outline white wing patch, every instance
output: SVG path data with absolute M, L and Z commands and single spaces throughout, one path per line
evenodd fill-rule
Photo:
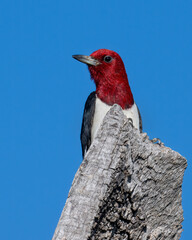
M 97 97 L 96 96 L 95 111 L 92 128 L 91 133 L 91 143 L 95 137 L 98 130 L 102 122 L 104 117 L 111 107 L 112 106 L 110 106 L 103 102 Z M 139 116 L 137 107 L 135 103 L 134 103 L 132 107 L 128 109 L 124 110 L 123 111 L 127 118 L 131 118 L 133 122 L 133 126 L 138 129 L 139 129 Z

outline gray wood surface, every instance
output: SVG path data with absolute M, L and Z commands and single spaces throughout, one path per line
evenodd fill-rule
M 76 174 L 66 202 L 52 240 L 67 240 L 120 239 L 142 240 L 169 239 L 180 239 L 180 235 L 182 231 L 183 212 L 181 204 L 182 184 L 184 171 L 187 165 L 186 159 L 176 152 L 167 147 L 157 145 L 150 141 L 145 133 L 140 134 L 139 131 L 132 127 L 124 115 L 121 109 L 118 105 L 114 105 L 107 114 L 100 129 L 96 137 Z

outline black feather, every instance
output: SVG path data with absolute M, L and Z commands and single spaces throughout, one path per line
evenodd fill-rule
M 88 150 L 91 144 L 91 131 L 93 120 L 94 115 L 95 111 L 96 93 L 94 92 L 92 92 L 88 97 L 86 102 L 85 105 L 82 124 L 81 130 L 81 134 L 80 136 L 82 148 L 82 153 L 83 157 Z
M 140 112 L 138 107 L 137 106 L 139 117 L 139 129 L 142 134 L 143 127 L 142 124 L 142 120 Z

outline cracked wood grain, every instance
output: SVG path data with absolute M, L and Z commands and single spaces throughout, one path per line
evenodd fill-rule
M 187 165 L 186 159 L 176 152 L 169 148 L 152 143 L 144 133 L 140 134 L 139 131 L 132 127 L 118 105 L 114 105 L 107 114 L 98 133 L 75 176 L 64 208 L 52 240 L 101 240 L 105 239 L 120 240 L 128 239 L 132 240 L 179 239 L 182 231 L 183 212 L 181 204 L 182 183 L 184 171 Z

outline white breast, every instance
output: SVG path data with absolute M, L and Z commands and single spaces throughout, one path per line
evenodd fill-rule
M 91 133 L 91 140 L 92 142 L 95 137 L 97 132 L 102 122 L 104 117 L 111 107 L 112 106 L 110 106 L 103 102 L 97 97 L 96 98 L 95 111 L 92 128 Z M 134 127 L 138 129 L 139 129 L 139 118 L 138 109 L 135 103 L 134 103 L 132 107 L 128 109 L 124 110 L 123 111 L 127 118 L 131 118 L 133 122 Z

